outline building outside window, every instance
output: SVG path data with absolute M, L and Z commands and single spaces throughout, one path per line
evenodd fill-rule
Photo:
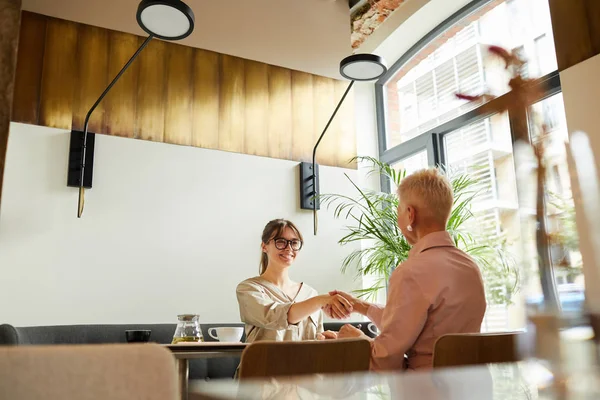
M 551 253 L 560 300 L 564 312 L 579 312 L 583 306 L 583 281 L 565 147 L 568 136 L 556 60 L 548 0 L 482 0 L 474 2 L 458 23 L 442 27 L 430 35 L 429 43 L 401 58 L 392 68 L 385 82 L 377 86 L 380 121 L 381 160 L 409 173 L 429 165 L 440 165 L 455 173 L 467 173 L 477 181 L 474 188 L 479 193 L 471 205 L 473 216 L 469 228 L 474 234 L 501 244 L 507 253 L 519 255 L 523 244 L 532 251 L 525 262 L 533 275 L 537 268 L 534 230 L 535 204 L 530 205 L 529 229 L 523 229 L 520 217 L 513 141 L 509 112 L 482 117 L 474 110 L 483 104 L 507 93 L 509 77 L 502 61 L 490 55 L 488 45 L 496 45 L 512 50 L 527 62 L 521 68 L 521 76 L 551 83 L 543 97 L 529 108 L 531 142 L 544 141 L 545 147 L 548 222 L 553 240 Z M 524 303 L 536 308 L 541 301 L 541 287 L 530 287 L 520 292 L 530 294 L 527 299 L 517 294 L 510 304 L 490 304 L 482 330 L 507 330 L 524 327 Z M 456 93 L 489 94 L 477 102 L 467 102 L 456 97 Z M 486 291 L 502 290 L 502 283 L 494 289 L 494 282 L 486 282 Z M 538 128 L 544 125 L 545 134 Z

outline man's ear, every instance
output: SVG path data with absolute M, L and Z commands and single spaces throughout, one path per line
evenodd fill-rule
M 410 225 L 414 225 L 414 223 L 416 219 L 416 210 L 414 206 L 411 205 L 407 206 L 407 207 L 409 222 Z

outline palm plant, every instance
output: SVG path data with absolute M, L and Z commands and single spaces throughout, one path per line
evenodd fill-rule
M 347 233 L 338 241 L 342 245 L 366 241 L 372 244 L 352 252 L 343 260 L 342 271 L 346 272 L 352 267 L 357 266 L 357 276 L 375 276 L 375 282 L 371 287 L 356 291 L 360 297 L 373 298 L 380 289 L 385 288 L 391 274 L 397 266 L 405 260 L 411 247 L 397 225 L 397 214 L 398 198 L 396 194 L 363 190 L 346 175 L 357 192 L 357 197 L 337 194 L 325 194 L 320 196 L 322 203 L 333 209 L 335 218 L 344 218 L 351 222 L 347 227 Z M 471 211 L 471 204 L 478 194 L 474 187 L 476 182 L 466 174 L 454 174 L 448 171 L 442 171 L 448 176 L 454 191 L 454 205 L 448 222 L 447 229 L 457 246 L 469 254 L 481 268 L 486 286 L 488 304 L 509 304 L 518 284 L 518 271 L 513 260 L 505 249 L 505 244 L 500 239 L 481 236 L 466 229 L 474 217 Z M 352 161 L 365 162 L 371 165 L 370 174 L 376 173 L 385 177 L 398 186 L 405 175 L 405 171 L 397 171 L 389 165 L 371 157 L 357 157 Z

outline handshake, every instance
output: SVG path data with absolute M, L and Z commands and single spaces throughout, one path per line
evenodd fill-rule
M 347 293 L 335 290 L 321 296 L 323 301 L 322 309 L 328 317 L 338 319 L 348 319 L 353 312 L 366 315 L 368 308 L 368 303 L 358 299 Z M 366 337 L 362 331 L 349 324 L 345 324 L 338 332 L 326 331 L 317 335 L 317 339 L 332 339 L 358 337 Z

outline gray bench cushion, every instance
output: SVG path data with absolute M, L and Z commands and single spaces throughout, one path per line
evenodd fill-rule
M 66 344 L 91 344 L 126 343 L 125 331 L 134 329 L 143 330 L 148 329 L 152 331 L 150 341 L 165 344 L 171 343 L 176 324 L 134 324 L 112 325 L 71 325 L 24 327 L 15 327 L 4 323 L 0 328 L 0 345 L 33 345 Z M 239 364 L 239 357 L 225 357 L 221 358 L 201 359 L 190 359 L 190 379 L 207 379 L 232 378 Z M 208 335 L 208 330 L 212 327 L 226 326 L 243 327 L 242 323 L 214 323 L 210 324 L 201 324 L 204 341 L 216 341 Z M 324 324 L 325 330 L 338 331 L 346 322 L 333 322 Z M 362 323 L 361 330 L 373 338 L 373 334 L 367 328 L 368 323 Z M 352 325 L 358 325 L 354 321 Z
M 125 330 L 137 329 L 142 330 L 148 329 L 152 331 L 150 341 L 165 344 L 171 343 L 176 324 L 134 324 L 112 325 L 72 325 L 25 327 L 14 327 L 8 324 L 0 325 L 0 344 L 9 345 L 39 345 L 62 344 L 89 344 L 126 343 Z M 216 359 L 190 359 L 190 379 L 205 379 L 232 378 L 239 363 L 239 357 L 224 357 Z M 216 341 L 208 335 L 208 329 L 217 326 L 235 326 L 242 327 L 244 324 L 205 324 L 201 325 L 205 341 Z

